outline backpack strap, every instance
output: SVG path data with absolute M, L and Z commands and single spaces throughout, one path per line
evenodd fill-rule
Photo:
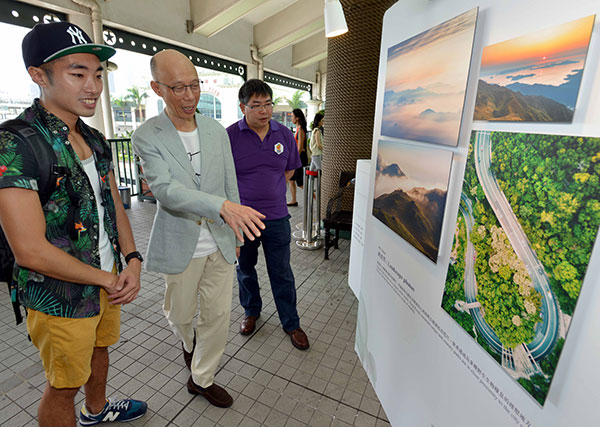
M 34 129 L 30 124 L 20 119 L 13 119 L 0 123 L 0 130 L 8 131 L 17 137 L 22 143 L 27 145 L 32 153 L 35 159 L 39 176 L 37 180 L 38 184 L 38 194 L 42 206 L 44 206 L 49 200 L 56 187 L 56 182 L 58 177 L 65 174 L 64 168 L 59 168 L 56 156 L 52 148 L 39 132 Z M 6 278 L 17 325 L 22 323 L 23 319 L 17 295 L 17 289 L 15 284 L 12 279 L 13 264 L 9 266 L 1 272 L 3 278 Z M 0 244 L 4 249 L 8 250 L 9 246 L 5 236 L 2 230 L 0 230 Z M 10 257 L 14 260 L 11 252 Z M 2 256 L 8 259 L 8 256 Z
M 39 174 L 38 181 L 38 194 L 43 207 L 49 200 L 56 187 L 56 181 L 59 176 L 65 174 L 64 168 L 59 168 L 55 152 L 51 146 L 37 130 L 24 120 L 18 119 L 11 119 L 0 124 L 0 130 L 4 130 L 9 131 L 25 144 L 27 144 L 34 156 Z

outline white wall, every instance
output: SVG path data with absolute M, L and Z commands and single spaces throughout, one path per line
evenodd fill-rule
M 403 0 L 392 7 L 385 16 L 380 55 L 379 78 L 372 155 L 375 159 L 380 135 L 387 48 L 479 5 L 479 17 L 458 149 L 445 147 L 455 153 L 450 182 L 438 264 L 433 264 L 371 215 L 375 167 L 371 174 L 371 191 L 365 213 L 367 217 L 364 268 L 359 307 L 356 347 L 389 419 L 396 426 L 504 426 L 519 425 L 488 391 L 418 313 L 409 309 L 373 269 L 382 253 L 414 288 L 412 296 L 440 327 L 472 358 L 534 426 L 578 426 L 599 425 L 596 407 L 599 395 L 600 371 L 597 367 L 597 357 L 600 352 L 598 309 L 600 305 L 600 244 L 596 244 L 567 341 L 544 406 L 538 404 L 440 308 L 462 184 L 469 136 L 472 129 L 481 129 L 592 136 L 600 136 L 600 26 L 597 19 L 593 32 L 573 124 L 473 123 L 472 119 L 481 53 L 484 46 L 594 14 L 600 14 L 600 3 L 596 0 L 561 1 L 549 0 Z

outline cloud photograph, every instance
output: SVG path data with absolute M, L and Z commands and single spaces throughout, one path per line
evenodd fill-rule
M 457 145 L 473 43 L 478 10 L 475 8 L 411 38 L 393 46 L 388 49 L 381 134 L 385 136 L 452 146 Z

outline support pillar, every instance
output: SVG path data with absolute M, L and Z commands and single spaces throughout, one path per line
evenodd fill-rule
M 108 92 L 107 87 L 103 87 L 103 93 L 100 98 L 100 103 L 96 106 L 95 114 L 91 117 L 82 119 L 89 125 L 101 131 L 108 138 L 112 137 L 112 119 L 110 123 L 110 127 L 111 133 L 107 132 L 106 120 L 110 117 L 111 112 L 110 107 L 110 102 L 108 104 L 108 116 L 105 114 L 106 108 L 104 100 L 104 96 L 107 96 L 110 101 L 110 94 Z M 78 14 L 71 14 L 69 17 L 69 21 L 79 26 L 91 37 L 94 43 L 104 44 L 103 39 L 95 39 L 96 31 L 94 31 L 92 12 L 90 10 L 90 15 Z M 104 82 L 108 82 L 108 73 L 105 69 L 103 72 L 103 78 Z
M 253 62 L 252 66 L 248 67 L 248 74 L 247 78 L 249 79 L 256 78 L 264 81 L 264 61 L 263 57 L 259 55 L 257 46 L 251 45 L 250 50 L 252 61 Z
M 311 128 L 311 124 L 316 114 L 319 110 L 321 106 L 322 102 L 318 100 L 308 100 L 307 102 L 306 100 L 307 108 L 307 114 L 306 118 L 308 125 L 309 128 Z
M 345 34 L 328 40 L 325 124 L 322 169 L 322 195 L 321 212 L 324 217 L 328 200 L 337 193 L 340 171 L 355 171 L 357 159 L 371 158 L 371 153 L 381 37 L 383 16 L 387 9 L 394 4 L 397 0 L 341 0 L 349 31 Z M 345 200 L 344 209 L 352 210 L 352 200 Z

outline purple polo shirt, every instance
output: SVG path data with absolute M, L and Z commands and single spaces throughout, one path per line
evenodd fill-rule
M 286 198 L 286 188 L 285 171 L 293 170 L 302 166 L 294 137 L 291 131 L 274 120 L 270 120 L 270 129 L 262 142 L 257 134 L 247 126 L 245 118 L 241 119 L 227 128 L 237 175 L 238 186 L 241 203 L 251 207 L 265 215 L 267 220 L 273 220 L 286 217 L 288 213 Z

